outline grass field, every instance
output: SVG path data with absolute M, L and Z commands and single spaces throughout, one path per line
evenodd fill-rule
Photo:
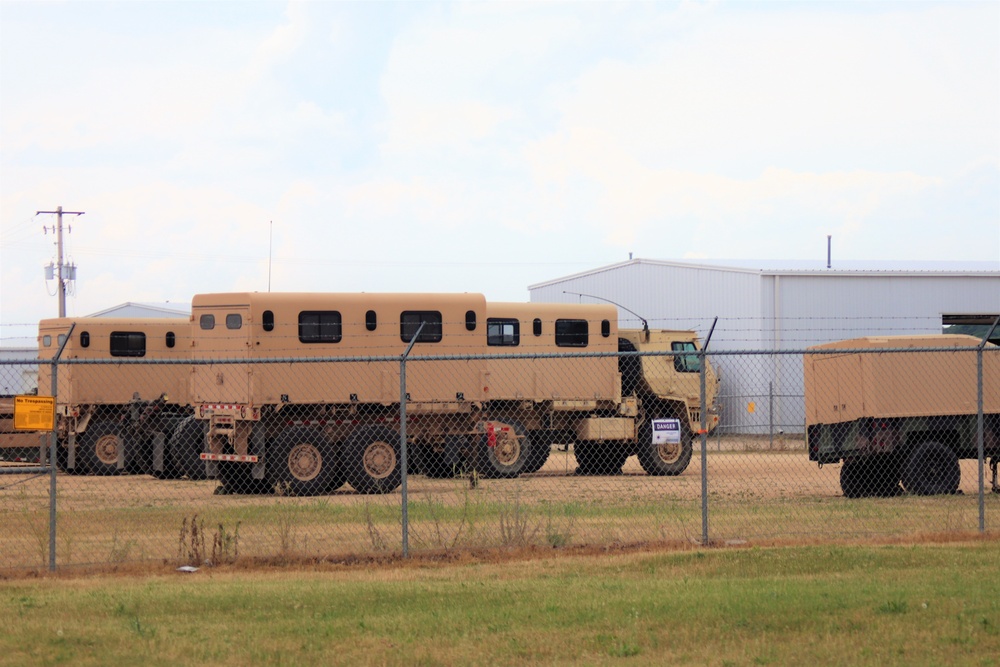
M 345 488 L 326 496 L 303 498 L 265 496 L 213 495 L 217 481 L 157 480 L 147 476 L 96 477 L 59 475 L 58 482 L 56 558 L 59 567 L 183 560 L 200 566 L 207 558 L 217 563 L 245 558 L 304 557 L 317 559 L 397 553 L 402 550 L 401 495 L 363 496 Z M 630 459 L 622 476 L 576 477 L 571 474 L 575 463 L 572 454 L 555 450 L 543 472 L 513 480 L 482 480 L 473 491 L 466 479 L 438 480 L 415 475 L 409 487 L 409 545 L 414 551 L 452 549 L 603 546 L 643 543 L 692 543 L 702 539 L 701 476 L 698 460 L 680 477 L 649 477 Z M 864 539 L 919 539 L 925 535 L 971 533 L 979 527 L 974 462 L 963 461 L 963 495 L 848 499 L 840 494 L 837 466 L 817 467 L 799 450 L 766 452 L 723 451 L 710 454 L 708 497 L 709 541 L 716 543 L 759 545 Z M 48 562 L 49 479 L 44 478 L 20 480 L 8 478 L 0 489 L 0 513 L 4 518 L 4 538 L 0 542 L 0 573 L 8 569 L 45 567 Z M 985 497 L 986 531 L 995 534 L 1000 522 L 1000 493 Z M 194 521 L 198 525 L 197 540 L 190 532 Z
M 175 573 L 173 565 L 131 574 L 125 572 L 0 580 L 0 608 L 6 631 L 0 635 L 0 665 L 218 665 L 383 664 L 394 665 L 535 664 L 888 665 L 996 665 L 1000 647 L 1000 544 L 994 539 L 960 543 L 889 546 L 816 546 L 560 555 L 536 550 L 460 556 L 458 561 L 392 560 L 351 565 L 271 568 L 204 568 L 193 574 Z

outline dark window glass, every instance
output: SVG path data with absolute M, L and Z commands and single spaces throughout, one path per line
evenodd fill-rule
M 514 319 L 488 318 L 487 323 L 487 343 L 491 346 L 515 346 L 519 345 L 519 321 Z
M 215 325 L 215 316 L 211 314 L 204 314 L 200 316 L 199 325 L 202 330 L 210 330 L 214 329 Z
M 269 310 L 265 310 L 262 315 L 262 327 L 265 332 L 269 332 L 273 330 L 275 325 L 274 315 L 273 311 Z
M 375 310 L 369 310 L 366 312 L 365 321 L 366 329 L 369 331 L 374 331 L 377 327 L 377 316 Z
M 601 335 L 606 338 L 610 336 L 611 329 L 609 320 L 603 320 L 601 324 Z
M 174 348 L 176 344 L 176 337 L 174 332 L 166 332 L 166 348 Z
M 477 324 L 477 317 L 475 311 L 469 310 L 466 314 L 465 324 L 467 331 L 475 331 Z
M 426 342 L 435 343 L 441 341 L 443 329 L 442 316 L 439 311 L 404 311 L 400 317 L 401 339 L 407 343 L 411 342 L 422 322 L 423 328 L 417 342 Z
M 695 373 L 700 372 L 700 360 L 698 354 L 679 354 L 674 357 L 674 366 L 676 371 L 681 372 L 690 372 Z M 697 352 L 694 342 L 671 342 L 671 350 L 675 352 Z
M 241 329 L 242 325 L 242 318 L 240 314 L 227 314 L 226 319 L 226 325 L 227 329 L 234 330 Z
M 342 335 L 342 321 L 341 314 L 337 311 L 304 311 L 299 314 L 298 320 L 299 340 L 304 343 L 335 343 L 340 342 Z
M 564 319 L 557 319 L 555 325 L 555 335 L 556 345 L 562 347 L 586 347 L 588 344 L 588 324 L 587 320 Z
M 533 336 L 540 336 L 542 333 L 542 323 L 540 319 L 536 318 L 533 321 Z
M 141 332 L 112 332 L 110 336 L 110 354 L 114 357 L 141 357 L 145 356 L 146 346 L 146 335 Z
M 81 347 L 85 348 L 89 347 L 90 343 L 90 333 L 85 331 L 80 333 L 80 343 Z

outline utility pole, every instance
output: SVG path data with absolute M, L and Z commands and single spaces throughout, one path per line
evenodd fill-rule
M 42 214 L 53 214 L 57 215 L 57 223 L 56 227 L 57 241 L 57 271 L 59 306 L 59 317 L 65 317 L 65 304 L 66 290 L 64 278 L 63 247 L 63 230 L 62 215 L 83 215 L 85 212 L 78 212 L 64 211 L 60 205 L 55 211 L 37 211 L 36 216 Z

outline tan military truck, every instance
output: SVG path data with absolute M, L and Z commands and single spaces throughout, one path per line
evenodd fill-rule
M 59 467 L 69 473 L 104 475 L 126 472 L 166 477 L 187 476 L 204 479 L 205 468 L 199 457 L 203 439 L 202 424 L 194 420 L 187 393 L 191 369 L 187 364 L 154 365 L 129 363 L 138 360 L 188 360 L 191 354 L 190 323 L 184 319 L 156 318 L 138 319 L 85 317 L 45 319 L 39 323 L 39 395 L 52 396 L 51 358 L 65 341 L 60 360 L 82 362 L 59 365 L 56 407 Z
M 691 456 L 691 433 L 700 427 L 697 341 L 691 332 L 617 331 L 617 310 L 606 305 L 490 304 L 479 294 L 380 294 L 239 293 L 195 295 L 192 305 L 193 366 L 191 392 L 197 418 L 206 424 L 205 462 L 233 492 L 276 488 L 287 494 L 324 494 L 347 483 L 363 494 L 392 492 L 400 484 L 400 358 L 406 351 L 406 434 L 412 469 L 437 477 L 471 469 L 487 477 L 513 477 L 540 469 L 554 442 L 572 442 L 583 472 L 600 473 L 619 472 L 626 457 L 635 453 L 649 474 L 676 475 L 686 468 Z M 653 418 L 676 418 L 683 435 L 674 442 L 661 442 L 651 434 Z M 637 358 L 636 351 L 678 351 L 676 356 Z M 709 402 L 714 403 L 717 381 L 709 369 Z M 713 410 L 708 421 L 710 430 L 719 422 Z M 532 359 L 508 358 L 520 354 L 534 355 Z M 568 357 L 567 351 L 590 355 Z
M 982 342 L 976 337 L 961 335 L 867 337 L 834 342 L 808 348 L 822 353 L 804 355 L 806 428 L 809 457 L 821 465 L 843 461 L 840 474 L 841 489 L 846 497 L 891 495 L 900 492 L 900 481 L 907 492 L 919 495 L 956 493 L 960 480 L 959 458 L 978 458 L 977 415 L 977 347 Z M 1000 455 L 1000 354 L 989 352 L 983 354 L 984 455 L 992 457 L 993 489 L 997 488 L 997 459 Z M 879 349 L 911 349 L 913 353 L 867 353 Z M 919 352 L 930 347 L 940 350 Z

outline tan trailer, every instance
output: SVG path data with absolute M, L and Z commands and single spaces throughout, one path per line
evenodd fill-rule
M 190 322 L 174 318 L 109 318 L 87 317 L 45 319 L 39 323 L 39 396 L 53 396 L 51 360 L 65 341 L 60 361 L 97 361 L 59 365 L 56 409 L 59 440 L 59 466 L 68 472 L 104 475 L 124 471 L 172 478 L 186 473 L 194 477 L 204 477 L 204 467 L 198 459 L 201 426 L 192 419 L 188 390 L 191 367 L 186 364 L 153 365 L 130 363 L 139 360 L 189 360 L 191 353 Z M 178 446 L 186 439 L 187 455 Z
M 822 464 L 842 462 L 841 487 L 846 497 L 898 494 L 901 484 L 910 493 L 925 495 L 956 492 L 960 481 L 959 458 L 978 458 L 977 348 L 983 341 L 965 334 L 867 337 L 829 343 L 809 348 L 821 353 L 804 355 L 804 371 L 807 442 L 810 459 Z M 996 459 L 1000 454 L 1000 353 L 983 353 L 983 382 L 984 444 L 986 456 L 992 456 L 993 488 L 997 487 Z M 911 353 L 869 353 L 864 350 L 891 350 L 915 350 Z
M 618 332 L 616 310 L 609 306 L 550 304 L 489 304 L 478 294 L 315 294 L 236 293 L 195 295 L 192 305 L 193 368 L 191 394 L 198 418 L 208 426 L 204 458 L 231 492 L 276 488 L 291 494 L 323 494 L 347 483 L 363 494 L 394 491 L 400 480 L 400 357 L 407 351 L 407 441 L 413 469 L 436 477 L 471 470 L 488 477 L 511 477 L 540 468 L 555 439 L 573 440 L 583 472 L 619 472 L 626 456 L 637 453 L 649 474 L 680 474 L 690 461 L 693 415 L 699 422 L 697 344 L 692 332 Z M 623 345 L 629 350 L 681 351 L 687 353 L 657 360 L 629 358 L 631 396 L 622 396 L 622 373 L 615 355 Z M 652 418 L 679 418 L 685 435 L 678 443 L 652 445 Z M 466 360 L 422 361 L 422 357 L 474 355 Z M 565 358 L 566 352 L 607 353 L 603 356 Z M 714 402 L 716 378 L 709 376 L 709 402 Z M 519 353 L 542 355 L 535 359 L 505 359 Z M 708 428 L 718 422 L 713 412 Z

